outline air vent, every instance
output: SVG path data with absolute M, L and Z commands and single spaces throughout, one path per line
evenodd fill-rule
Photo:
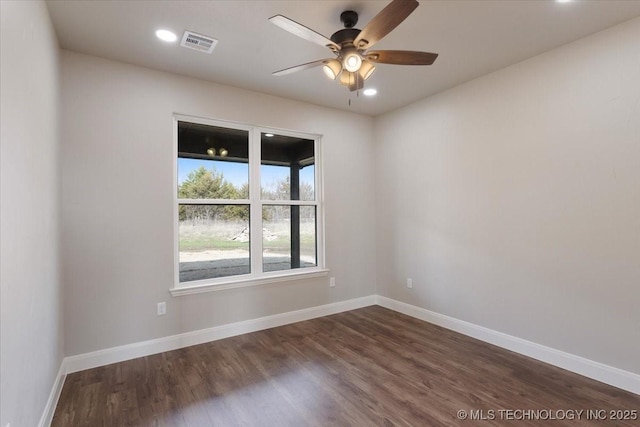
M 215 47 L 218 41 L 211 37 L 199 34 L 189 31 L 185 31 L 181 42 L 181 46 L 199 51 L 206 53 L 211 53 Z

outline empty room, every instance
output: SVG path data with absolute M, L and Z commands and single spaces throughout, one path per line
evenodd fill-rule
M 0 0 L 1 283 L 0 427 L 101 426 L 503 426 L 513 425 L 640 426 L 640 0 L 404 0 L 210 1 Z

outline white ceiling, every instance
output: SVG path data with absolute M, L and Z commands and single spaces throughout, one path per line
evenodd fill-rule
M 558 3 L 552 0 L 465 0 L 421 1 L 419 8 L 374 48 L 379 49 L 417 50 L 440 53 L 439 57 L 433 66 L 410 66 L 380 65 L 365 86 L 378 88 L 378 96 L 371 98 L 359 96 L 325 77 L 320 67 L 280 77 L 271 76 L 272 71 L 332 56 L 329 50 L 296 37 L 270 23 L 267 18 L 277 14 L 282 14 L 328 37 L 342 27 L 338 17 L 343 10 L 355 10 L 361 15 L 357 27 L 361 29 L 389 2 L 354 0 L 330 1 L 168 1 L 84 1 L 50 0 L 47 5 L 62 48 L 325 106 L 371 115 L 381 114 L 474 78 L 517 62 L 640 15 L 640 0 L 575 0 L 569 3 Z M 159 28 L 171 29 L 181 37 L 185 29 L 216 38 L 220 41 L 211 55 L 160 42 L 153 33 Z

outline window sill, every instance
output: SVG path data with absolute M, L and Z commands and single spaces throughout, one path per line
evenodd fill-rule
M 260 285 L 313 278 L 327 276 L 329 270 L 321 268 L 308 268 L 303 271 L 285 272 L 279 272 L 276 274 L 266 274 L 259 277 L 246 277 L 231 279 L 226 281 L 193 285 L 187 285 L 173 288 L 169 290 L 173 297 L 208 292 L 225 290 Z

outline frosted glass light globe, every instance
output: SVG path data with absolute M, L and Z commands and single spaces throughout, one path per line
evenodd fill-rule
M 359 69 L 362 64 L 362 60 L 360 56 L 356 53 L 351 53 L 346 56 L 346 57 L 344 61 L 344 67 L 347 71 L 351 72 L 355 72 L 359 70 Z

